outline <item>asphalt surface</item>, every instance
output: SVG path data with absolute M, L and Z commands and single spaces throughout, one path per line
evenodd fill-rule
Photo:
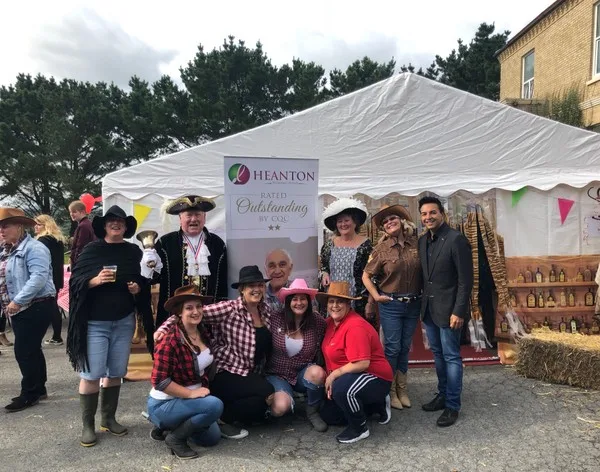
M 294 471 L 460 471 L 600 471 L 600 392 L 547 384 L 519 377 L 512 368 L 503 366 L 467 367 L 465 371 L 462 411 L 458 423 L 443 430 L 434 424 L 438 414 L 421 411 L 420 404 L 431 399 L 435 388 L 436 377 L 433 369 L 412 369 L 409 374 L 409 387 L 413 408 L 393 412 L 393 420 L 387 425 L 378 425 L 374 418 L 370 423 L 371 437 L 351 446 L 338 444 L 334 437 L 342 428 L 331 428 L 327 433 L 315 433 L 301 415 L 282 418 L 268 425 L 251 428 L 249 437 L 239 441 L 223 440 L 215 448 L 199 449 L 201 458 L 190 461 L 181 461 L 168 453 L 165 445 L 148 438 L 151 426 L 142 416 L 149 388 L 147 381 L 123 384 L 118 420 L 129 428 L 129 434 L 121 438 L 98 432 L 98 445 L 85 449 L 78 444 L 81 427 L 77 387 L 78 379 L 68 363 L 63 347 L 44 346 L 48 367 L 48 399 L 24 411 L 10 414 L 0 411 L 0 471 L 161 471 Z M 0 347 L 0 400 L 3 407 L 19 390 L 20 374 L 11 348 Z

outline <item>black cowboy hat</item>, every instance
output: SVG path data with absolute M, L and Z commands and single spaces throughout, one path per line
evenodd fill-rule
M 182 212 L 192 210 L 207 212 L 213 210 L 216 205 L 212 199 L 196 195 L 187 195 L 168 202 L 165 208 L 166 213 L 173 215 L 177 215 Z
M 112 205 L 103 216 L 96 216 L 92 221 L 92 227 L 97 238 L 102 239 L 106 236 L 105 224 L 106 218 L 110 216 L 124 219 L 126 224 L 126 230 L 124 234 L 124 238 L 130 238 L 134 235 L 137 228 L 137 220 L 132 216 L 127 216 L 123 209 L 116 205 Z
M 238 282 L 232 283 L 231 286 L 233 289 L 237 289 L 241 285 L 259 282 L 267 282 L 272 279 L 265 279 L 263 275 L 258 266 L 254 265 L 255 266 L 246 266 L 241 268 L 239 274 L 239 278 Z

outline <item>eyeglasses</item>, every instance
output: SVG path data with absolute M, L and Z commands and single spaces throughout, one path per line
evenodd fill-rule
M 395 215 L 391 215 L 391 216 L 385 218 L 382 222 L 382 226 L 384 226 L 388 224 L 389 222 L 400 219 L 399 216 Z

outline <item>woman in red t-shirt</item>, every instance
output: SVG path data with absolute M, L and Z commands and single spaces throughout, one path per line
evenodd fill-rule
M 369 437 L 369 430 L 366 424 L 367 413 L 379 413 L 380 417 L 379 424 L 387 424 L 391 418 L 390 398 L 389 393 L 393 376 L 392 370 L 386 358 L 377 333 L 369 323 L 351 309 L 351 300 L 357 299 L 350 296 L 350 288 L 348 282 L 332 282 L 327 293 L 318 293 L 316 297 L 319 302 L 327 306 L 328 318 L 322 348 L 325 360 L 327 376 L 325 383 L 327 400 L 321 410 L 321 416 L 326 423 L 335 425 L 348 423 L 348 427 L 335 438 L 341 443 L 352 443 Z

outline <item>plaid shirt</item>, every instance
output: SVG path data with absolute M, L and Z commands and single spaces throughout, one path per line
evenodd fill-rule
M 303 343 L 300 352 L 293 357 L 289 357 L 286 347 L 285 338 L 286 327 L 285 324 L 285 316 L 283 312 L 278 312 L 273 315 L 271 319 L 271 326 L 273 350 L 266 367 L 266 373 L 279 376 L 284 379 L 291 385 L 295 385 L 296 383 L 298 372 L 309 364 L 314 363 L 316 355 L 324 335 L 326 323 L 323 317 L 318 313 L 313 312 L 311 315 L 310 323 L 303 335 Z
M 255 329 L 251 315 L 247 310 L 240 296 L 235 300 L 230 300 L 203 306 L 203 322 L 212 326 L 211 335 L 213 342 L 211 346 L 215 360 L 217 372 L 226 371 L 237 375 L 246 376 L 255 370 L 254 358 L 256 343 Z M 258 307 L 261 318 L 267 329 L 271 330 L 270 323 L 272 312 L 267 303 L 261 302 Z M 177 321 L 177 317 L 171 316 L 157 331 L 164 333 Z
M 155 347 L 153 366 L 151 377 L 151 383 L 156 390 L 164 391 L 167 386 L 172 382 L 185 387 L 196 384 L 201 383 L 203 387 L 208 387 L 208 377 L 205 370 L 204 374 L 200 376 L 196 359 L 197 356 L 185 342 L 176 321 L 170 325 L 165 335 Z

